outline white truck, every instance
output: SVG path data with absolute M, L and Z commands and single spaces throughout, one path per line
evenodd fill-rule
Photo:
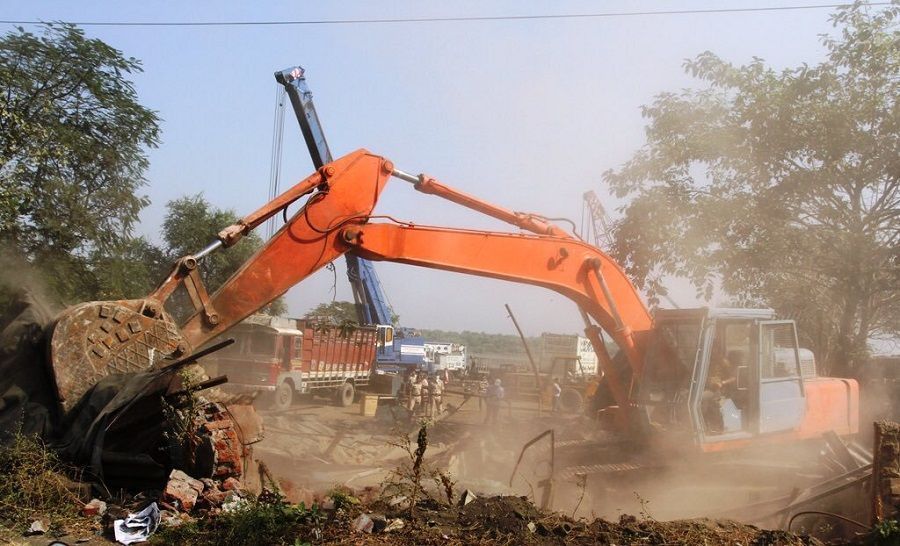
M 536 357 L 539 370 L 542 374 L 559 374 L 561 379 L 564 374 L 569 373 L 570 377 L 591 376 L 598 374 L 598 364 L 597 357 L 590 340 L 582 336 L 547 333 L 541 333 L 539 348 Z
M 446 369 L 452 372 L 457 372 L 465 369 L 467 364 L 466 355 L 466 346 L 455 343 L 431 342 L 424 342 L 425 356 L 425 367 L 429 373 Z

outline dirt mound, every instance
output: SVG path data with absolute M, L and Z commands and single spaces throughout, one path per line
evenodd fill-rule
M 661 522 L 650 519 L 639 520 L 634 516 L 622 515 L 617 523 L 597 519 L 587 527 L 587 535 L 601 544 L 630 544 L 634 543 L 651 544 L 732 544 L 801 546 L 799 545 L 821 544 L 816 540 L 809 537 L 796 535 L 782 531 L 762 530 L 756 527 L 727 520 L 714 520 L 702 519 Z
M 478 498 L 462 508 L 457 519 L 458 526 L 465 528 L 481 528 L 500 534 L 517 534 L 526 532 L 528 523 L 538 520 L 542 517 L 537 508 L 524 497 L 506 496 Z

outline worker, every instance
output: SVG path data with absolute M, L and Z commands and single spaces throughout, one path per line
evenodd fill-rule
M 736 384 L 736 370 L 729 360 L 721 354 L 712 359 L 710 366 L 710 376 L 708 382 L 708 387 L 715 391 L 723 394 L 726 398 L 730 398 Z
M 428 375 L 423 378 L 422 383 L 422 405 L 425 417 L 429 419 L 433 417 L 434 405 L 434 375 Z
M 504 399 L 505 393 L 501 379 L 497 378 L 494 381 L 492 386 L 488 388 L 485 399 L 487 410 L 485 421 L 485 424 L 494 424 L 498 422 L 501 401 Z
M 711 357 L 709 372 L 706 387 L 701 396 L 701 409 L 706 427 L 707 433 L 716 434 L 724 432 L 724 420 L 722 410 L 722 406 L 725 399 L 731 398 L 733 389 L 736 384 L 736 373 L 728 360 L 721 353 Z
M 479 412 L 481 412 L 483 408 L 483 401 L 487 394 L 488 388 L 489 386 L 486 378 L 482 377 L 478 382 L 477 388 L 479 407 Z
M 410 374 L 409 393 L 409 398 L 407 408 L 409 412 L 410 419 L 412 419 L 421 406 L 422 384 L 417 375 L 418 374 Z
M 430 389 L 433 404 L 432 413 L 434 417 L 441 415 L 443 412 L 443 408 L 442 395 L 444 387 L 444 383 L 439 374 L 433 377 L 431 382 Z
M 558 378 L 553 378 L 552 389 L 552 412 L 556 413 L 559 411 L 561 394 L 562 390 Z

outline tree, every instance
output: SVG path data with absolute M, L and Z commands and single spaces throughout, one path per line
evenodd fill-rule
M 313 319 L 334 325 L 353 323 L 357 322 L 357 316 L 355 303 L 346 301 L 333 301 L 329 303 L 322 303 L 318 305 L 305 314 L 303 318 Z
M 38 36 L 20 28 L 0 38 L 0 174 L 0 238 L 28 262 L 46 272 L 48 281 L 63 297 L 80 299 L 97 296 L 91 291 L 98 286 L 93 258 L 112 255 L 131 237 L 131 229 L 148 200 L 137 193 L 145 182 L 143 175 L 147 164 L 147 150 L 158 144 L 159 120 L 155 112 L 140 105 L 129 76 L 141 71 L 140 63 L 97 39 L 87 39 L 82 30 L 67 24 L 48 24 Z
M 661 94 L 642 112 L 648 122 L 646 144 L 622 168 L 605 172 L 604 179 L 618 196 L 630 198 L 616 229 L 613 253 L 650 296 L 663 295 L 662 278 L 672 275 L 688 277 L 707 298 L 717 285 L 739 304 L 769 306 L 798 320 L 803 340 L 832 372 L 847 373 L 867 355 L 867 339 L 878 334 L 896 335 L 900 329 L 900 151 L 898 144 L 900 73 L 900 3 L 896 1 L 879 12 L 859 2 L 837 11 L 832 20 L 840 35 L 822 37 L 828 56 L 821 64 L 775 71 L 758 58 L 746 66 L 735 66 L 707 51 L 684 64 L 687 72 L 707 85 L 701 89 Z
M 181 257 L 197 252 L 209 244 L 220 230 L 235 223 L 239 218 L 233 210 L 223 210 L 212 206 L 201 194 L 192 196 L 187 196 L 167 202 L 167 211 L 163 224 L 163 235 L 168 263 L 173 263 Z M 263 241 L 256 233 L 251 232 L 237 244 L 227 249 L 214 252 L 203 259 L 199 268 L 203 280 L 209 292 L 213 293 L 258 250 L 262 247 Z M 273 315 L 282 315 L 288 311 L 282 298 L 278 298 L 260 311 Z M 185 295 L 174 299 L 173 304 L 176 310 L 176 315 L 189 305 Z
M 165 277 L 171 269 L 171 261 L 161 249 L 142 237 L 126 239 L 108 254 L 94 253 L 91 258 L 95 275 L 89 290 L 97 300 L 109 300 L 143 298 L 153 290 Z

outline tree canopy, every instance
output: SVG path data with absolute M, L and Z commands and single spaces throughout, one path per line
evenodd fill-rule
M 831 17 L 838 36 L 823 36 L 827 58 L 817 65 L 775 70 L 759 59 L 738 67 L 707 51 L 685 62 L 685 70 L 703 84 L 700 88 L 660 94 L 642 112 L 647 121 L 645 145 L 620 169 L 607 171 L 603 177 L 617 196 L 629 198 L 617 227 L 613 252 L 642 289 L 654 297 L 665 293 L 663 278 L 674 275 L 688 277 L 707 299 L 718 286 L 738 305 L 770 306 L 799 322 L 802 340 L 832 372 L 847 372 L 866 355 L 867 340 L 874 335 L 900 332 L 900 149 L 898 143 L 900 80 L 900 2 L 878 11 L 859 2 L 839 10 Z
M 210 243 L 220 230 L 236 222 L 240 217 L 232 210 L 225 210 L 212 206 L 201 194 L 191 195 L 167 202 L 167 211 L 163 224 L 164 252 L 169 263 L 173 263 L 179 258 L 198 251 Z M 262 247 L 263 241 L 256 232 L 251 232 L 237 244 L 224 250 L 212 253 L 203 259 L 199 268 L 206 287 L 212 293 L 219 287 L 258 250 Z M 286 305 L 280 297 L 260 311 L 270 314 L 279 315 L 286 313 Z M 179 305 L 188 304 L 186 300 Z
M 99 40 L 86 38 L 82 30 L 67 24 L 49 24 L 39 36 L 20 28 L 0 37 L 0 82 L 4 91 L 0 95 L 0 232 L 3 242 L 31 264 L 48 273 L 48 280 L 62 297 L 83 299 L 96 296 L 98 263 L 92 262 L 93 257 L 113 255 L 129 239 L 139 212 L 149 201 L 138 192 L 143 185 L 148 150 L 158 144 L 159 120 L 155 112 L 139 104 L 130 76 L 141 71 L 140 63 Z
M 304 318 L 320 321 L 335 325 L 349 323 L 357 321 L 357 314 L 354 302 L 344 301 L 333 301 L 319 304 L 304 315 Z

